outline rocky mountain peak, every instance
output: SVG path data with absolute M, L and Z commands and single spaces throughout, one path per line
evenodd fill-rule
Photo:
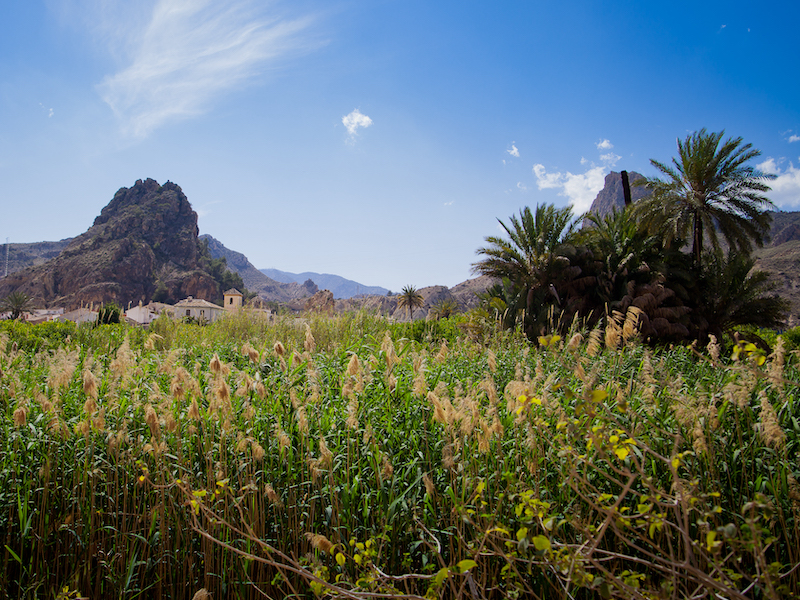
M 120 188 L 87 231 L 73 239 L 57 257 L 43 264 L 17 272 L 0 282 L 0 295 L 17 290 L 26 293 L 46 305 L 60 305 L 70 308 L 82 303 L 115 301 L 122 306 L 130 302 L 149 301 L 157 291 L 162 299 L 174 301 L 189 295 L 215 301 L 221 294 L 218 283 L 204 268 L 203 251 L 198 239 L 197 215 L 179 186 L 170 182 L 160 185 L 153 179 L 137 180 L 131 188 Z

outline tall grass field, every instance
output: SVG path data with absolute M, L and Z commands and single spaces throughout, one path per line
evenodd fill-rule
M 637 342 L 635 332 L 612 320 L 607 328 L 541 338 L 538 344 L 464 316 L 429 323 L 391 324 L 369 314 L 266 319 L 245 312 L 206 327 L 159 319 L 148 331 L 121 325 L 85 327 L 7 323 L 0 326 L 0 598 L 103 598 L 513 598 L 570 599 L 797 598 L 800 594 L 800 377 L 797 351 L 780 336 L 769 353 L 745 341 L 655 350 Z

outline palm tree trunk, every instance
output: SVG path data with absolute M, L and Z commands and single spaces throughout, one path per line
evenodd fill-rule
M 693 256 L 694 268 L 699 271 L 700 267 L 703 241 L 703 225 L 699 214 L 695 213 L 694 217 L 693 246 Z

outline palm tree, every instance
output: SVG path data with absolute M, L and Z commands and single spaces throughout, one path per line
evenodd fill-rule
M 0 303 L 0 310 L 11 312 L 11 319 L 15 320 L 19 318 L 29 305 L 33 298 L 22 292 L 15 291 L 7 295 Z
M 444 298 L 435 303 L 431 308 L 430 315 L 438 320 L 439 319 L 448 318 L 459 311 L 459 306 L 455 299 L 451 298 Z
M 576 226 L 571 207 L 557 208 L 551 204 L 538 205 L 533 213 L 529 207 L 521 209 L 519 215 L 510 217 L 510 226 L 498 220 L 508 237 L 489 236 L 484 239 L 488 245 L 476 251 L 485 257 L 472 265 L 473 272 L 493 277 L 500 280 L 507 279 L 515 285 L 524 299 L 526 310 L 526 333 L 533 336 L 540 334 L 533 328 L 543 325 L 540 321 L 549 306 L 562 303 L 557 288 L 558 283 L 579 273 L 581 269 L 571 266 L 569 256 Z
M 398 297 L 398 307 L 401 308 L 406 307 L 409 312 L 410 321 L 413 321 L 413 309 L 424 305 L 424 299 L 417 291 L 416 286 L 409 285 L 404 287 Z
M 789 311 L 789 302 L 774 293 L 775 285 L 768 280 L 769 273 L 754 269 L 755 260 L 745 253 L 730 252 L 726 257 L 721 253 L 707 253 L 704 267 L 698 280 L 692 319 L 697 330 L 697 336 L 703 339 L 710 333 L 721 339 L 723 334 L 729 332 L 738 326 L 747 325 L 774 329 L 783 325 Z
M 754 242 L 761 247 L 769 230 L 770 218 L 765 209 L 775 206 L 763 194 L 771 189 L 764 181 L 774 177 L 744 164 L 761 154 L 749 144 L 742 145 L 742 137 L 722 141 L 723 132 L 709 133 L 702 129 L 678 141 L 678 157 L 672 159 L 672 167 L 654 160 L 650 161 L 667 179 L 647 178 L 642 183 L 653 191 L 650 196 L 635 203 L 634 209 L 644 222 L 659 230 L 668 244 L 678 240 L 688 240 L 691 234 L 694 270 L 699 271 L 704 239 L 708 240 L 717 252 L 720 248 L 717 232 L 721 233 L 728 245 L 735 250 L 749 252 Z

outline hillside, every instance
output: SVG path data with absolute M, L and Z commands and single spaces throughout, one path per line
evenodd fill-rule
M 285 302 L 295 299 L 309 297 L 316 293 L 319 288 L 307 278 L 301 281 L 284 282 L 270 278 L 253 266 L 244 254 L 232 250 L 208 234 L 199 235 L 201 241 L 207 242 L 209 252 L 214 259 L 225 258 L 228 268 L 241 276 L 247 291 L 257 294 L 264 301 Z
M 311 279 L 319 289 L 326 289 L 331 291 L 335 299 L 345 299 L 360 295 L 374 295 L 385 296 L 390 290 L 379 286 L 367 286 L 355 281 L 347 279 L 338 275 L 309 272 L 304 272 L 299 274 L 291 273 L 272 268 L 268 269 L 261 269 L 260 272 L 275 281 L 287 283 L 301 283 Z
M 73 308 L 83 304 L 113 301 L 123 306 L 131 302 L 149 302 L 157 291 L 162 301 L 173 302 L 188 295 L 213 301 L 222 298 L 220 286 L 206 269 L 209 262 L 198 239 L 197 216 L 179 185 L 168 182 L 163 185 L 151 179 L 137 181 L 133 187 L 120 189 L 86 232 L 72 239 L 57 256 L 40 264 L 13 273 L 0 281 L 0 298 L 15 290 L 33 297 L 38 305 Z

